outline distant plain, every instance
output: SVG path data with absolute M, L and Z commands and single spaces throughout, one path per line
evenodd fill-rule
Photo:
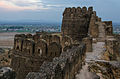
M 21 33 L 13 32 L 2 32 L 4 33 L 0 33 L 0 48 L 12 48 L 14 44 L 14 37 L 16 34 L 20 34 Z M 26 34 L 28 33 L 23 33 Z

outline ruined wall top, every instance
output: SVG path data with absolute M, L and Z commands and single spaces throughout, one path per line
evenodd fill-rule
M 83 8 L 79 7 L 75 8 L 76 7 L 69 8 L 71 7 L 67 8 L 66 8 L 63 14 L 63 15 L 66 14 L 76 14 L 74 13 L 79 14 L 81 14 L 79 13 L 84 14 L 89 12 L 93 12 L 93 7 L 89 7 L 87 10 L 87 7 L 81 7 Z
M 112 21 L 102 21 L 108 26 L 112 26 Z
M 80 40 L 88 35 L 89 24 L 91 19 L 92 14 L 94 14 L 95 18 L 96 17 L 96 13 L 97 12 L 93 11 L 93 7 L 88 7 L 90 8 L 85 7 L 81 7 L 83 8 L 79 7 L 76 8 L 74 7 L 70 8 L 66 8 L 63 14 L 62 26 L 61 31 L 63 35 L 67 35 L 70 36 L 73 40 L 82 41 Z
M 67 38 L 67 36 L 63 36 L 55 34 L 51 35 L 53 34 L 42 34 L 44 35 L 40 34 L 41 35 L 35 34 L 36 35 L 28 34 L 17 34 L 16 36 L 15 34 L 14 45 L 14 51 L 17 51 L 18 53 L 21 52 L 20 54 L 22 54 L 24 56 L 34 56 L 32 55 L 39 56 L 46 56 L 44 57 L 48 56 L 52 57 L 57 56 L 59 56 L 62 51 L 66 46 L 70 46 L 72 44 L 72 40 L 71 38 Z M 68 47 L 67 49 L 69 49 Z M 56 52 L 55 50 L 56 48 Z M 27 53 L 29 54 L 26 54 Z
M 36 79 L 36 78 L 40 78 L 40 79 L 47 79 L 48 78 L 51 79 L 51 78 L 55 78 L 55 79 L 62 79 L 62 78 L 60 78 L 61 76 L 60 75 L 62 74 L 62 71 L 64 71 L 66 68 L 67 67 L 68 63 L 74 63 L 74 59 L 76 59 L 76 57 L 80 56 L 83 57 L 85 55 L 85 45 L 84 44 L 82 44 L 78 46 L 74 46 L 70 49 L 68 51 L 61 53 L 60 57 L 55 57 L 52 62 L 44 62 L 40 68 L 40 71 L 36 73 L 35 72 L 31 72 L 26 76 L 26 79 Z M 58 78 L 56 77 L 56 74 L 59 74 L 59 77 Z M 78 60 L 80 59 L 78 58 Z M 58 73 L 61 73 L 61 74 Z

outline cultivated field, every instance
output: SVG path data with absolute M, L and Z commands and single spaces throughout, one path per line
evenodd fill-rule
M 14 38 L 15 34 L 19 34 L 21 33 L 13 32 L 8 32 L 4 33 L 0 33 L 0 48 L 12 48 L 14 44 Z M 25 32 L 24 34 L 26 34 Z

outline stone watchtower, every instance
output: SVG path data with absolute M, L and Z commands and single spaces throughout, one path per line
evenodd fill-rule
M 63 14 L 62 27 L 61 29 L 62 31 L 63 36 L 66 35 L 70 36 L 73 40 L 81 41 L 82 39 L 83 38 L 87 36 L 88 34 L 89 25 L 91 17 L 91 16 L 93 13 L 93 7 L 89 7 L 87 11 L 87 8 L 85 7 L 81 8 L 79 7 L 75 8 L 75 7 L 71 8 L 66 8 Z

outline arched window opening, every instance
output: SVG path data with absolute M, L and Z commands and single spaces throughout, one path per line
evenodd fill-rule
M 40 49 L 38 49 L 38 53 L 40 57 L 42 54 L 42 50 Z
M 19 46 L 18 45 L 16 49 L 19 50 Z

